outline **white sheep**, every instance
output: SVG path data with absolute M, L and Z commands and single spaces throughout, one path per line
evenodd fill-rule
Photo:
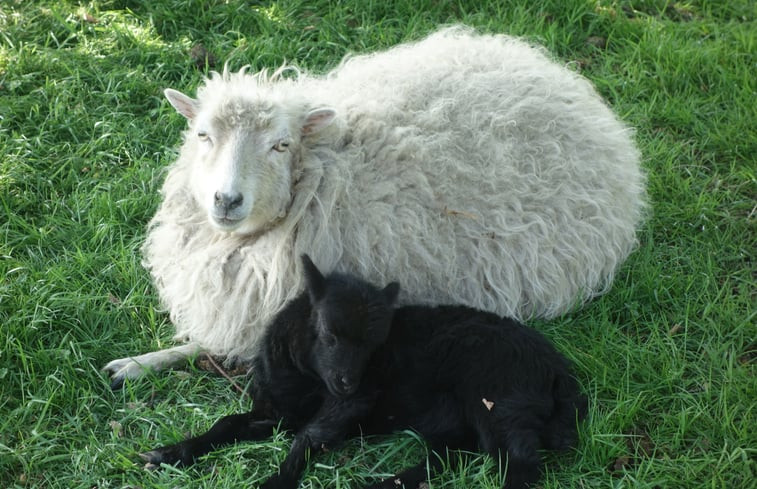
M 515 318 L 554 317 L 607 290 L 615 271 L 636 245 L 636 231 L 645 213 L 645 180 L 631 131 L 613 115 L 586 79 L 549 59 L 543 50 L 506 35 L 479 35 L 464 27 L 450 27 L 417 41 L 374 54 L 348 57 L 326 76 L 311 76 L 286 67 L 271 74 L 215 73 L 198 89 L 197 100 L 169 88 L 164 95 L 189 122 L 181 152 L 163 184 L 163 202 L 151 222 L 143 249 L 144 261 L 175 326 L 177 340 L 189 342 L 175 348 L 112 361 L 106 367 L 115 384 L 140 375 L 145 367 L 162 368 L 201 350 L 233 360 L 248 360 L 265 323 L 303 288 L 299 256 L 307 252 L 322 269 L 349 272 L 376 283 L 401 282 L 401 302 L 461 303 Z

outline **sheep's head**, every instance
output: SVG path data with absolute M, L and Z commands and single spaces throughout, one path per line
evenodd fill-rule
M 334 274 L 324 277 L 306 254 L 302 258 L 305 273 L 306 285 L 312 306 L 311 322 L 316 335 L 312 347 L 310 363 L 333 396 L 345 397 L 357 392 L 367 364 L 374 351 L 385 342 L 389 334 L 399 287 L 396 281 L 381 289 L 353 276 Z
M 297 113 L 274 102 L 233 93 L 206 103 L 201 96 L 199 101 L 172 89 L 166 89 L 165 94 L 171 105 L 189 121 L 189 130 L 186 135 L 183 151 L 192 158 L 191 183 L 192 194 L 207 216 L 210 224 L 222 231 L 242 233 L 250 233 L 262 230 L 286 214 L 292 198 L 293 172 L 294 159 L 299 157 L 303 140 L 329 125 L 336 114 L 333 109 L 323 108 Z

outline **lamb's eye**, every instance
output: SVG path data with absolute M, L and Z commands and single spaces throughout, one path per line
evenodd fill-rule
M 210 137 L 208 133 L 205 131 L 201 131 L 203 130 L 199 131 L 198 130 L 197 136 L 199 140 L 204 142 L 208 142 L 210 141 Z
M 326 345 L 330 347 L 334 347 L 336 345 L 337 341 L 336 336 L 332 334 L 328 333 L 324 333 L 324 341 Z
M 289 143 L 285 141 L 278 141 L 271 149 L 277 152 L 282 152 L 286 151 L 289 146 Z

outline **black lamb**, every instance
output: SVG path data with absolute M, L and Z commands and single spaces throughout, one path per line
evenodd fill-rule
M 507 318 L 461 306 L 394 306 L 400 287 L 395 282 L 381 289 L 352 276 L 335 274 L 324 277 L 306 255 L 302 257 L 308 289 L 284 307 L 266 331 L 252 369 L 253 411 L 224 417 L 203 435 L 141 454 L 148 464 L 188 464 L 215 448 L 238 441 L 267 439 L 278 425 L 295 433 L 293 444 L 278 473 L 263 483 L 262 488 L 297 488 L 310 450 L 317 451 L 358 435 L 384 434 L 412 428 L 430 443 L 431 452 L 428 460 L 369 487 L 380 488 L 415 488 L 429 477 L 427 467 L 436 473 L 450 450 L 480 451 L 495 457 L 503 456 L 501 467 L 507 467 L 505 488 L 522 488 L 540 479 L 540 449 L 567 449 L 577 442 L 577 423 L 586 413 L 586 401 L 570 371 L 569 363 L 541 334 Z

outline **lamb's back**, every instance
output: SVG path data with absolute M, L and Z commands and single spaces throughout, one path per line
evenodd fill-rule
M 440 391 L 450 391 L 460 395 L 475 395 L 477 402 L 488 394 L 491 400 L 496 396 L 551 396 L 556 377 L 572 378 L 570 364 L 548 339 L 537 331 L 509 318 L 463 306 L 405 306 L 396 310 L 389 339 L 377 356 L 375 368 L 384 373 L 382 382 L 392 385 L 405 382 Z

